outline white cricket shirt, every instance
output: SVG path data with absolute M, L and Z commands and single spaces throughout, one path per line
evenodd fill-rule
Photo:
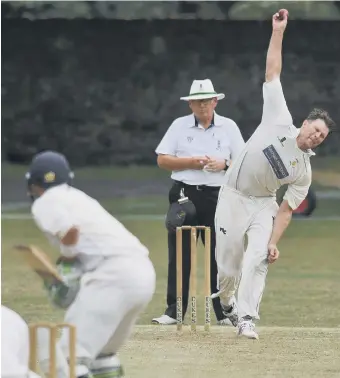
M 101 206 L 99 202 L 81 191 L 66 184 L 64 184 L 48 189 L 42 196 L 35 200 L 32 206 L 32 214 L 37 225 L 46 235 L 52 244 L 56 244 L 60 246 L 60 251 L 63 256 L 69 257 L 73 257 L 77 256 L 86 271 L 96 268 L 105 258 L 113 256 L 116 257 L 121 256 L 125 257 L 144 256 L 148 256 L 148 250 L 143 244 L 116 219 Z M 75 225 L 79 230 L 79 240 L 75 246 L 67 247 L 62 245 L 56 235 L 65 235 L 69 229 Z
M 315 155 L 311 150 L 303 151 L 298 148 L 296 140 L 299 130 L 293 124 L 291 115 L 287 107 L 279 77 L 263 85 L 263 93 L 264 103 L 261 123 L 246 144 L 243 150 L 226 173 L 226 185 L 236 189 L 247 195 L 258 197 L 264 197 L 275 196 L 277 189 L 288 183 L 288 188 L 284 197 L 292 209 L 296 209 L 306 197 L 311 183 L 311 175 L 310 156 Z
M 178 118 L 171 124 L 156 150 L 157 154 L 171 155 L 178 157 L 189 157 L 208 156 L 212 158 L 230 160 L 234 160 L 241 151 L 245 144 L 239 129 L 235 122 L 230 119 L 214 113 L 214 118 L 213 123 L 209 128 L 205 129 L 202 125 L 198 124 L 193 114 Z M 219 186 L 223 184 L 226 171 L 214 172 L 208 172 L 201 170 L 183 170 L 172 172 L 171 177 L 174 180 L 180 181 L 190 185 L 196 185 Z

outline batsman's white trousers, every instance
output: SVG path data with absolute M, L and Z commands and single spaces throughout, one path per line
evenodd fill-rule
M 106 261 L 102 268 L 87 274 L 83 277 L 82 286 L 74 302 L 66 312 L 64 321 L 75 325 L 77 330 L 77 357 L 82 360 L 93 362 L 99 354 L 107 354 L 116 353 L 128 338 L 139 315 L 151 300 L 155 290 L 155 273 L 154 268 L 149 258 L 144 256 L 134 258 L 128 257 L 114 258 Z M 68 332 L 64 332 L 59 343 L 65 356 L 69 356 L 69 347 Z
M 264 289 L 268 266 L 268 243 L 272 234 L 273 222 L 278 210 L 278 205 L 275 198 L 269 197 L 253 197 L 247 196 L 225 185 L 220 191 L 215 217 L 216 237 L 216 258 L 218 269 L 218 279 L 221 304 L 228 305 L 238 286 L 237 297 L 239 316 L 242 317 L 247 315 L 259 320 L 259 307 Z M 247 247 L 245 252 L 246 236 L 247 238 Z

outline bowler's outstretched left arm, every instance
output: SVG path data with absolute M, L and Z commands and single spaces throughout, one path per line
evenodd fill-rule
M 311 170 L 309 169 L 306 173 L 293 183 L 289 185 L 283 199 L 274 222 L 272 233 L 268 246 L 268 259 L 269 263 L 274 262 L 278 258 L 279 254 L 277 246 L 278 243 L 288 226 L 292 218 L 293 211 L 298 208 L 307 195 L 311 184 Z

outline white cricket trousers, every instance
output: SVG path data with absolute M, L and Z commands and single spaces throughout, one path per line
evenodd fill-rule
M 107 261 L 102 269 L 98 269 L 92 273 L 87 273 L 83 278 L 82 285 L 77 297 L 66 313 L 64 321 L 75 325 L 77 330 L 77 357 L 83 360 L 92 361 L 96 359 L 98 355 L 116 353 L 128 338 L 139 315 L 151 300 L 155 290 L 155 281 L 156 277 L 154 268 L 149 258 L 145 256 L 138 257 L 118 257 Z M 59 343 L 65 356 L 69 356 L 69 347 L 68 332 L 64 332 Z
M 278 210 L 278 205 L 275 198 L 269 197 L 249 197 L 227 186 L 221 188 L 215 216 L 216 238 L 216 260 L 218 268 L 218 278 L 220 298 L 223 305 L 227 306 L 231 298 L 235 293 L 238 285 L 237 298 L 239 317 L 249 316 L 259 320 L 259 307 L 263 294 L 268 267 L 268 245 L 272 231 L 274 219 Z M 245 244 L 247 238 L 247 247 L 245 252 Z

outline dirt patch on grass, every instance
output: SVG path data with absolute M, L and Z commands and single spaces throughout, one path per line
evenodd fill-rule
M 340 329 L 302 328 L 259 328 L 260 340 L 256 341 L 237 338 L 233 327 L 213 327 L 209 335 L 202 330 L 193 335 L 186 329 L 181 335 L 177 334 L 176 329 L 171 326 L 138 326 L 132 338 L 124 348 L 120 354 L 126 370 L 127 377 L 165 378 L 169 377 L 184 378 L 222 377 L 237 378 L 267 377 L 274 378 L 309 378 L 313 377 L 334 378 L 339 376 L 340 368 L 340 343 L 339 339 Z

